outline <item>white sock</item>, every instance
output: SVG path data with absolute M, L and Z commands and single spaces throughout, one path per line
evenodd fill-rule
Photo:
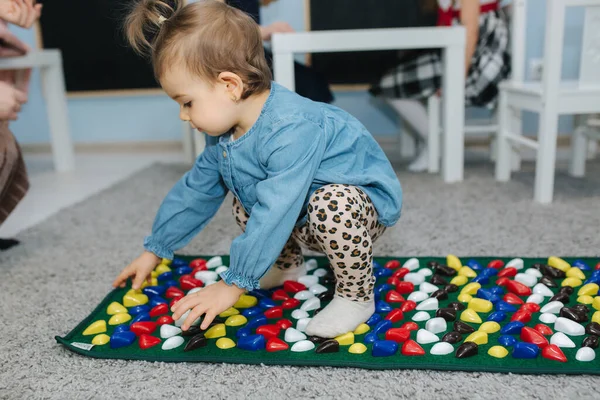
M 428 154 L 427 141 L 429 130 L 429 124 L 427 110 L 426 106 L 422 102 L 417 100 L 397 99 L 390 99 L 389 102 L 405 122 L 409 124 L 420 137 L 425 144 L 416 159 L 409 165 L 408 169 L 413 172 L 422 172 L 428 169 Z
M 417 157 L 408 167 L 408 170 L 414 172 L 422 172 L 427 170 L 428 168 L 429 157 L 428 148 L 426 144 L 425 144 Z
M 331 302 L 320 312 L 315 316 L 311 320 L 306 328 L 306 334 L 326 338 L 333 338 L 342 334 L 353 331 L 362 323 L 368 320 L 375 311 L 375 305 L 374 300 L 365 302 L 361 301 L 354 301 L 340 297 L 335 296 Z
M 290 280 L 295 281 L 300 277 L 306 274 L 306 268 L 304 264 L 298 267 L 294 267 L 286 269 L 281 269 L 273 265 L 268 272 L 260 279 L 259 283 L 261 289 L 269 289 L 283 285 L 286 280 Z

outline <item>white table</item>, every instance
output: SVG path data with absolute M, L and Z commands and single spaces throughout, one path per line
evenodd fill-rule
M 50 129 L 53 157 L 55 169 L 60 172 L 66 172 L 74 169 L 74 150 L 70 135 L 67 107 L 66 93 L 63 75 L 61 54 L 59 50 L 51 50 L 33 51 L 25 56 L 0 59 L 0 70 L 15 69 L 22 69 L 40 67 L 43 94 L 45 98 Z
M 442 48 L 444 64 L 442 90 L 443 94 L 442 119 L 443 145 L 442 156 L 442 177 L 446 183 L 463 181 L 464 163 L 464 113 L 465 59 L 466 33 L 462 26 L 450 27 L 420 28 L 400 28 L 357 30 L 318 31 L 278 34 L 273 34 L 272 41 L 273 62 L 275 81 L 294 91 L 294 53 L 338 52 Z

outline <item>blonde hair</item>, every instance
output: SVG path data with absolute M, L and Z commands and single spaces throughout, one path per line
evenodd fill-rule
M 189 72 L 214 82 L 221 72 L 229 71 L 240 76 L 244 84 L 241 100 L 270 88 L 272 76 L 266 60 L 259 27 L 250 16 L 241 11 L 216 0 L 202 0 L 185 6 L 183 0 L 140 0 L 132 8 L 125 21 L 125 31 L 128 42 L 137 53 L 150 56 L 157 80 L 173 63 L 182 62 Z

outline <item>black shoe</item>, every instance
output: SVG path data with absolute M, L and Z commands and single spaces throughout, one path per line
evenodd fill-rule
M 17 245 L 20 243 L 18 240 L 12 239 L 1 239 L 0 237 L 0 251 L 8 250 L 8 249 Z

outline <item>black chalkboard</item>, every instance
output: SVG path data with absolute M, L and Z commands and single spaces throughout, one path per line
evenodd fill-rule
M 158 88 L 151 66 L 147 60 L 137 55 L 126 45 L 122 30 L 122 22 L 133 0 L 48 0 L 39 2 L 44 4 L 40 23 L 43 48 L 59 48 L 62 52 L 64 73 L 67 91 L 71 92 Z
M 310 27 L 312 31 L 348 29 L 361 29 L 407 27 L 430 26 L 435 25 L 436 14 L 423 12 L 422 0 L 310 0 Z M 358 84 L 374 82 L 384 72 L 398 62 L 398 51 L 370 51 L 369 52 L 331 53 L 316 53 L 312 55 L 311 65 L 326 77 L 331 84 Z

